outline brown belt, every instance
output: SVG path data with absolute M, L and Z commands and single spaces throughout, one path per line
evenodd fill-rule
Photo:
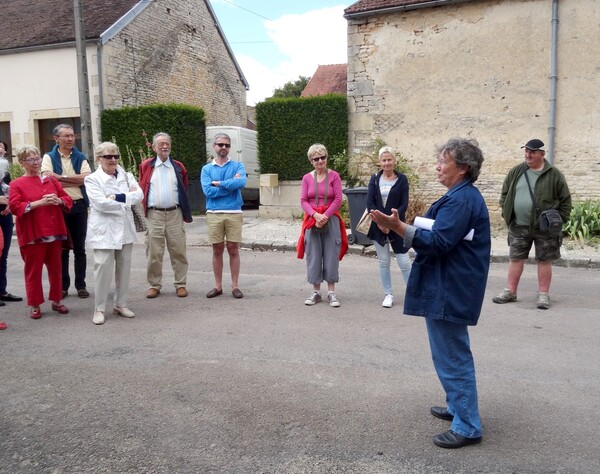
M 172 207 L 166 208 L 162 208 L 151 206 L 153 207 L 148 207 L 149 210 L 153 210 L 158 211 L 167 212 L 176 210 L 179 206 L 177 205 Z

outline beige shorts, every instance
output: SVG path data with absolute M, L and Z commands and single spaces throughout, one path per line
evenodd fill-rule
M 224 241 L 241 243 L 242 235 L 243 217 L 242 213 L 206 213 L 206 220 L 208 231 L 208 236 L 210 244 L 216 244 Z

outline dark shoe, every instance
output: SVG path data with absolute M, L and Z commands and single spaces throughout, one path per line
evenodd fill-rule
M 206 295 L 207 298 L 213 298 L 222 295 L 223 293 L 222 288 L 221 290 L 217 290 L 216 288 L 211 289 Z
M 243 298 L 243 294 L 239 288 L 234 288 L 236 289 L 233 289 L 232 293 L 234 297 L 234 298 L 239 299 Z
M 177 297 L 186 297 L 188 296 L 188 292 L 186 288 L 184 287 L 179 287 L 176 289 L 176 293 Z
M 146 297 L 149 298 L 156 298 L 159 294 L 160 292 L 161 291 L 155 288 L 150 288 L 147 290 Z
M 68 296 L 68 290 L 62 290 L 62 297 L 63 299 Z
M 82 288 L 77 290 L 78 297 L 84 299 L 89 297 L 90 295 L 87 289 L 86 288 Z
M 5 303 L 2 301 L 0 301 L 0 307 L 5 306 Z
M 440 447 L 450 449 L 455 449 L 463 447 L 469 445 L 481 443 L 482 437 L 472 438 L 467 438 L 450 430 L 446 432 L 433 437 L 433 443 Z
M 434 406 L 430 408 L 430 411 L 433 416 L 444 420 L 451 421 L 453 420 L 453 415 L 451 415 L 448 411 L 446 407 L 445 407 Z
M 42 317 L 42 313 L 40 308 L 38 307 L 32 307 L 30 313 L 30 317 L 33 319 L 39 319 Z
M 59 303 L 54 303 L 53 301 L 52 306 L 52 310 L 57 312 L 60 314 L 68 314 L 69 312 L 68 308 L 64 305 Z
M 24 299 L 21 297 L 13 295 L 10 293 L 6 293 L 2 295 L 0 295 L 0 301 L 15 302 L 21 301 Z

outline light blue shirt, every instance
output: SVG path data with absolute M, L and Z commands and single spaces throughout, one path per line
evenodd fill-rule
M 151 178 L 148 196 L 148 207 L 171 208 L 179 204 L 177 184 L 177 180 L 174 168 L 170 158 L 163 162 L 158 157 L 155 162 L 154 171 Z

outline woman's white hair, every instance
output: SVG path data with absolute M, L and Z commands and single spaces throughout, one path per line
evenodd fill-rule
M 380 157 L 385 153 L 390 153 L 395 159 L 395 156 L 393 148 L 389 146 L 385 146 L 381 148 L 378 153 L 378 158 L 382 158 Z

